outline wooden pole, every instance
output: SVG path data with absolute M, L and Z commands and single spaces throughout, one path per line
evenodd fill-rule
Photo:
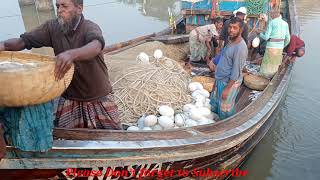
M 34 0 L 18 0 L 20 5 L 30 5 L 34 4 Z
M 49 11 L 55 9 L 53 8 L 53 4 L 52 0 L 35 0 L 35 4 L 38 11 Z
M 19 3 L 20 9 L 26 32 L 30 31 L 43 23 L 48 20 L 56 18 L 56 16 L 53 7 L 52 9 L 48 8 L 43 8 L 42 6 L 45 4 L 49 4 L 49 3 L 53 4 L 52 0 L 19 0 Z M 53 55 L 53 51 L 49 48 L 43 48 L 39 49 L 33 49 L 32 52 L 37 53 L 49 55 Z M 42 5 L 38 4 L 38 8 L 36 3 L 41 1 L 45 2 Z M 38 9 L 41 5 L 41 11 Z
M 54 9 L 52 0 L 18 0 L 20 5 L 25 6 L 31 5 L 35 5 L 38 11 L 46 11 Z

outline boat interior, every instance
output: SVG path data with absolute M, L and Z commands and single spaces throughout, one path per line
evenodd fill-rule
M 263 91 L 261 93 L 258 99 L 254 100 L 249 97 L 253 90 L 242 84 L 241 89 L 237 97 L 236 104 L 236 109 L 237 113 L 233 116 L 221 121 L 212 124 L 186 128 L 166 130 L 167 133 L 152 131 L 145 132 L 141 131 L 135 132 L 105 130 L 71 129 L 55 128 L 54 133 L 55 139 L 86 140 L 128 140 L 128 138 L 132 140 L 162 139 L 183 138 L 190 136 L 187 129 L 197 129 L 204 133 L 214 134 L 231 129 L 242 123 L 246 122 L 251 117 L 246 114 L 245 117 L 240 117 L 245 112 L 257 112 L 259 106 L 263 107 L 263 105 L 266 101 L 275 91 L 277 86 L 280 82 L 286 71 L 286 67 L 273 78 L 267 88 Z M 199 71 L 204 72 L 201 75 L 214 77 L 214 74 L 210 73 L 206 64 L 193 64 L 193 69 L 188 68 L 185 63 L 189 53 L 188 36 L 186 33 L 185 24 L 185 20 L 182 20 L 177 23 L 178 30 L 175 31 L 181 34 L 175 34 L 169 29 L 161 33 L 163 35 L 155 34 L 141 38 L 135 42 L 131 41 L 125 42 L 126 46 L 118 45 L 113 50 L 105 53 L 105 60 L 107 64 L 111 61 L 129 60 L 136 60 L 138 52 L 145 52 L 148 54 L 152 54 L 157 49 L 161 49 L 164 53 L 165 56 L 179 62 L 186 71 L 191 74 L 199 74 Z M 257 16 L 249 16 L 248 21 L 249 29 L 252 29 L 258 18 Z M 284 3 L 282 10 L 282 15 L 287 20 L 289 19 L 288 12 Z M 230 18 L 230 12 L 224 15 L 225 19 Z M 257 56 L 256 59 L 261 59 L 261 56 Z M 238 119 L 244 119 L 241 121 Z
M 253 90 L 242 84 L 241 89 L 237 97 L 236 104 L 236 109 L 237 113 L 231 117 L 213 124 L 203 125 L 192 127 L 175 129 L 171 129 L 163 131 L 143 131 L 129 132 L 125 130 L 120 130 L 86 129 L 74 129 L 54 128 L 53 134 L 54 136 L 54 146 L 51 152 L 55 152 L 64 149 L 68 149 L 69 145 L 67 141 L 61 142 L 64 140 L 72 140 L 88 141 L 88 143 L 77 145 L 77 148 L 81 149 L 93 145 L 88 145 L 93 141 L 115 141 L 119 142 L 124 141 L 141 141 L 183 139 L 200 136 L 213 137 L 224 137 L 223 133 L 228 132 L 244 124 L 257 115 L 260 110 L 262 110 L 276 91 L 278 86 L 286 75 L 287 71 L 287 68 L 283 68 L 277 73 L 266 88 L 262 91 L 260 95 L 256 100 L 253 100 L 249 97 Z M 145 52 L 151 54 L 157 49 L 161 49 L 166 57 L 170 58 L 180 63 L 183 68 L 189 73 L 193 75 L 203 71 L 207 72 L 200 75 L 215 77 L 209 72 L 209 68 L 204 64 L 193 64 L 194 69 L 191 69 L 185 65 L 185 61 L 187 58 L 189 53 L 188 36 L 185 31 L 185 29 L 179 29 L 179 35 L 155 36 L 151 36 L 130 44 L 128 42 L 125 47 L 119 48 L 115 48 L 111 51 L 105 53 L 105 58 L 107 65 L 112 61 L 129 60 L 127 59 L 136 60 L 138 52 Z M 180 43 L 164 43 L 169 38 L 176 37 L 179 36 L 181 37 L 172 39 L 179 39 Z M 250 29 L 258 17 L 249 17 L 249 23 Z M 177 27 L 184 27 L 186 26 L 179 23 Z M 224 16 L 227 20 L 230 16 L 230 14 Z M 284 17 L 287 17 L 285 10 L 284 12 Z M 165 32 L 171 33 L 170 29 Z M 7 147 L 10 149 L 15 149 L 12 147 Z M 182 24 L 186 22 L 183 19 Z M 237 132 L 241 133 L 242 131 Z

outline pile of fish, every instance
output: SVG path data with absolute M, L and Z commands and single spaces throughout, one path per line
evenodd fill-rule
M 254 101 L 261 95 L 262 91 L 258 91 L 254 90 L 250 92 L 249 99 L 253 101 Z
M 245 68 L 247 69 L 248 73 L 255 75 L 258 75 L 258 73 L 260 70 L 260 65 L 250 64 L 250 62 L 248 61 L 246 61 Z

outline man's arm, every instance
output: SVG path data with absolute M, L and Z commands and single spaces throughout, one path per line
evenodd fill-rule
M 296 47 L 296 36 L 292 36 L 292 37 L 289 44 L 287 51 L 287 55 L 290 56 L 292 56 L 294 51 L 295 51 Z
M 248 45 L 248 34 L 249 36 L 248 28 L 247 24 L 244 23 L 244 29 L 242 35 L 243 38 L 247 45 Z
M 230 93 L 230 89 L 231 89 L 235 82 L 234 80 L 229 80 L 228 84 L 227 85 L 223 91 L 222 94 L 222 99 L 227 100 L 228 97 Z
M 211 47 L 212 49 L 211 44 L 211 39 L 208 38 L 205 40 L 205 44 L 207 48 L 207 52 L 210 52 L 211 54 Z
M 284 47 L 286 47 L 290 42 L 290 35 L 289 26 L 287 25 L 285 37 L 285 42 Z
M 100 41 L 98 40 L 93 40 L 93 41 L 84 46 L 80 48 L 69 50 L 62 53 L 57 56 L 56 57 L 55 75 L 57 81 L 63 78 L 65 74 L 72 66 L 73 62 L 90 60 L 100 54 L 102 50 L 102 45 Z
M 3 42 L 0 42 L 0 51 L 20 51 L 24 49 L 25 49 L 25 45 L 24 41 L 20 38 L 15 38 L 13 39 L 9 39 Z
M 80 48 L 70 50 L 74 55 L 74 61 L 80 61 L 89 60 L 95 57 L 101 53 L 102 49 L 102 44 L 97 40 L 93 40 L 93 41 L 84 46 Z
M 55 74 L 56 80 L 58 80 L 62 79 L 65 74 L 71 67 L 74 61 L 80 61 L 91 60 L 95 57 L 101 52 L 105 45 L 105 42 L 100 28 L 97 24 L 90 22 L 87 26 L 87 30 L 85 36 L 85 43 L 86 45 L 80 48 L 70 50 L 62 53 L 57 56 L 56 57 L 56 61 Z
M 270 37 L 272 30 L 272 21 L 268 24 L 267 29 L 264 33 L 262 33 L 261 32 L 260 37 L 265 40 L 268 41 Z

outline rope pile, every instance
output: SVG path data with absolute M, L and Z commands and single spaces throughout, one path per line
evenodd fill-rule
M 177 62 L 169 58 L 164 57 L 159 60 L 150 57 L 150 63 L 146 64 L 141 62 L 130 59 L 114 61 L 109 62 L 111 69 L 109 70 L 111 82 L 116 100 L 120 113 L 120 119 L 122 123 L 133 124 L 143 115 L 157 114 L 158 108 L 161 105 L 168 105 L 172 107 L 176 110 L 181 110 L 184 104 L 189 103 L 191 99 L 187 88 L 191 78 Z

